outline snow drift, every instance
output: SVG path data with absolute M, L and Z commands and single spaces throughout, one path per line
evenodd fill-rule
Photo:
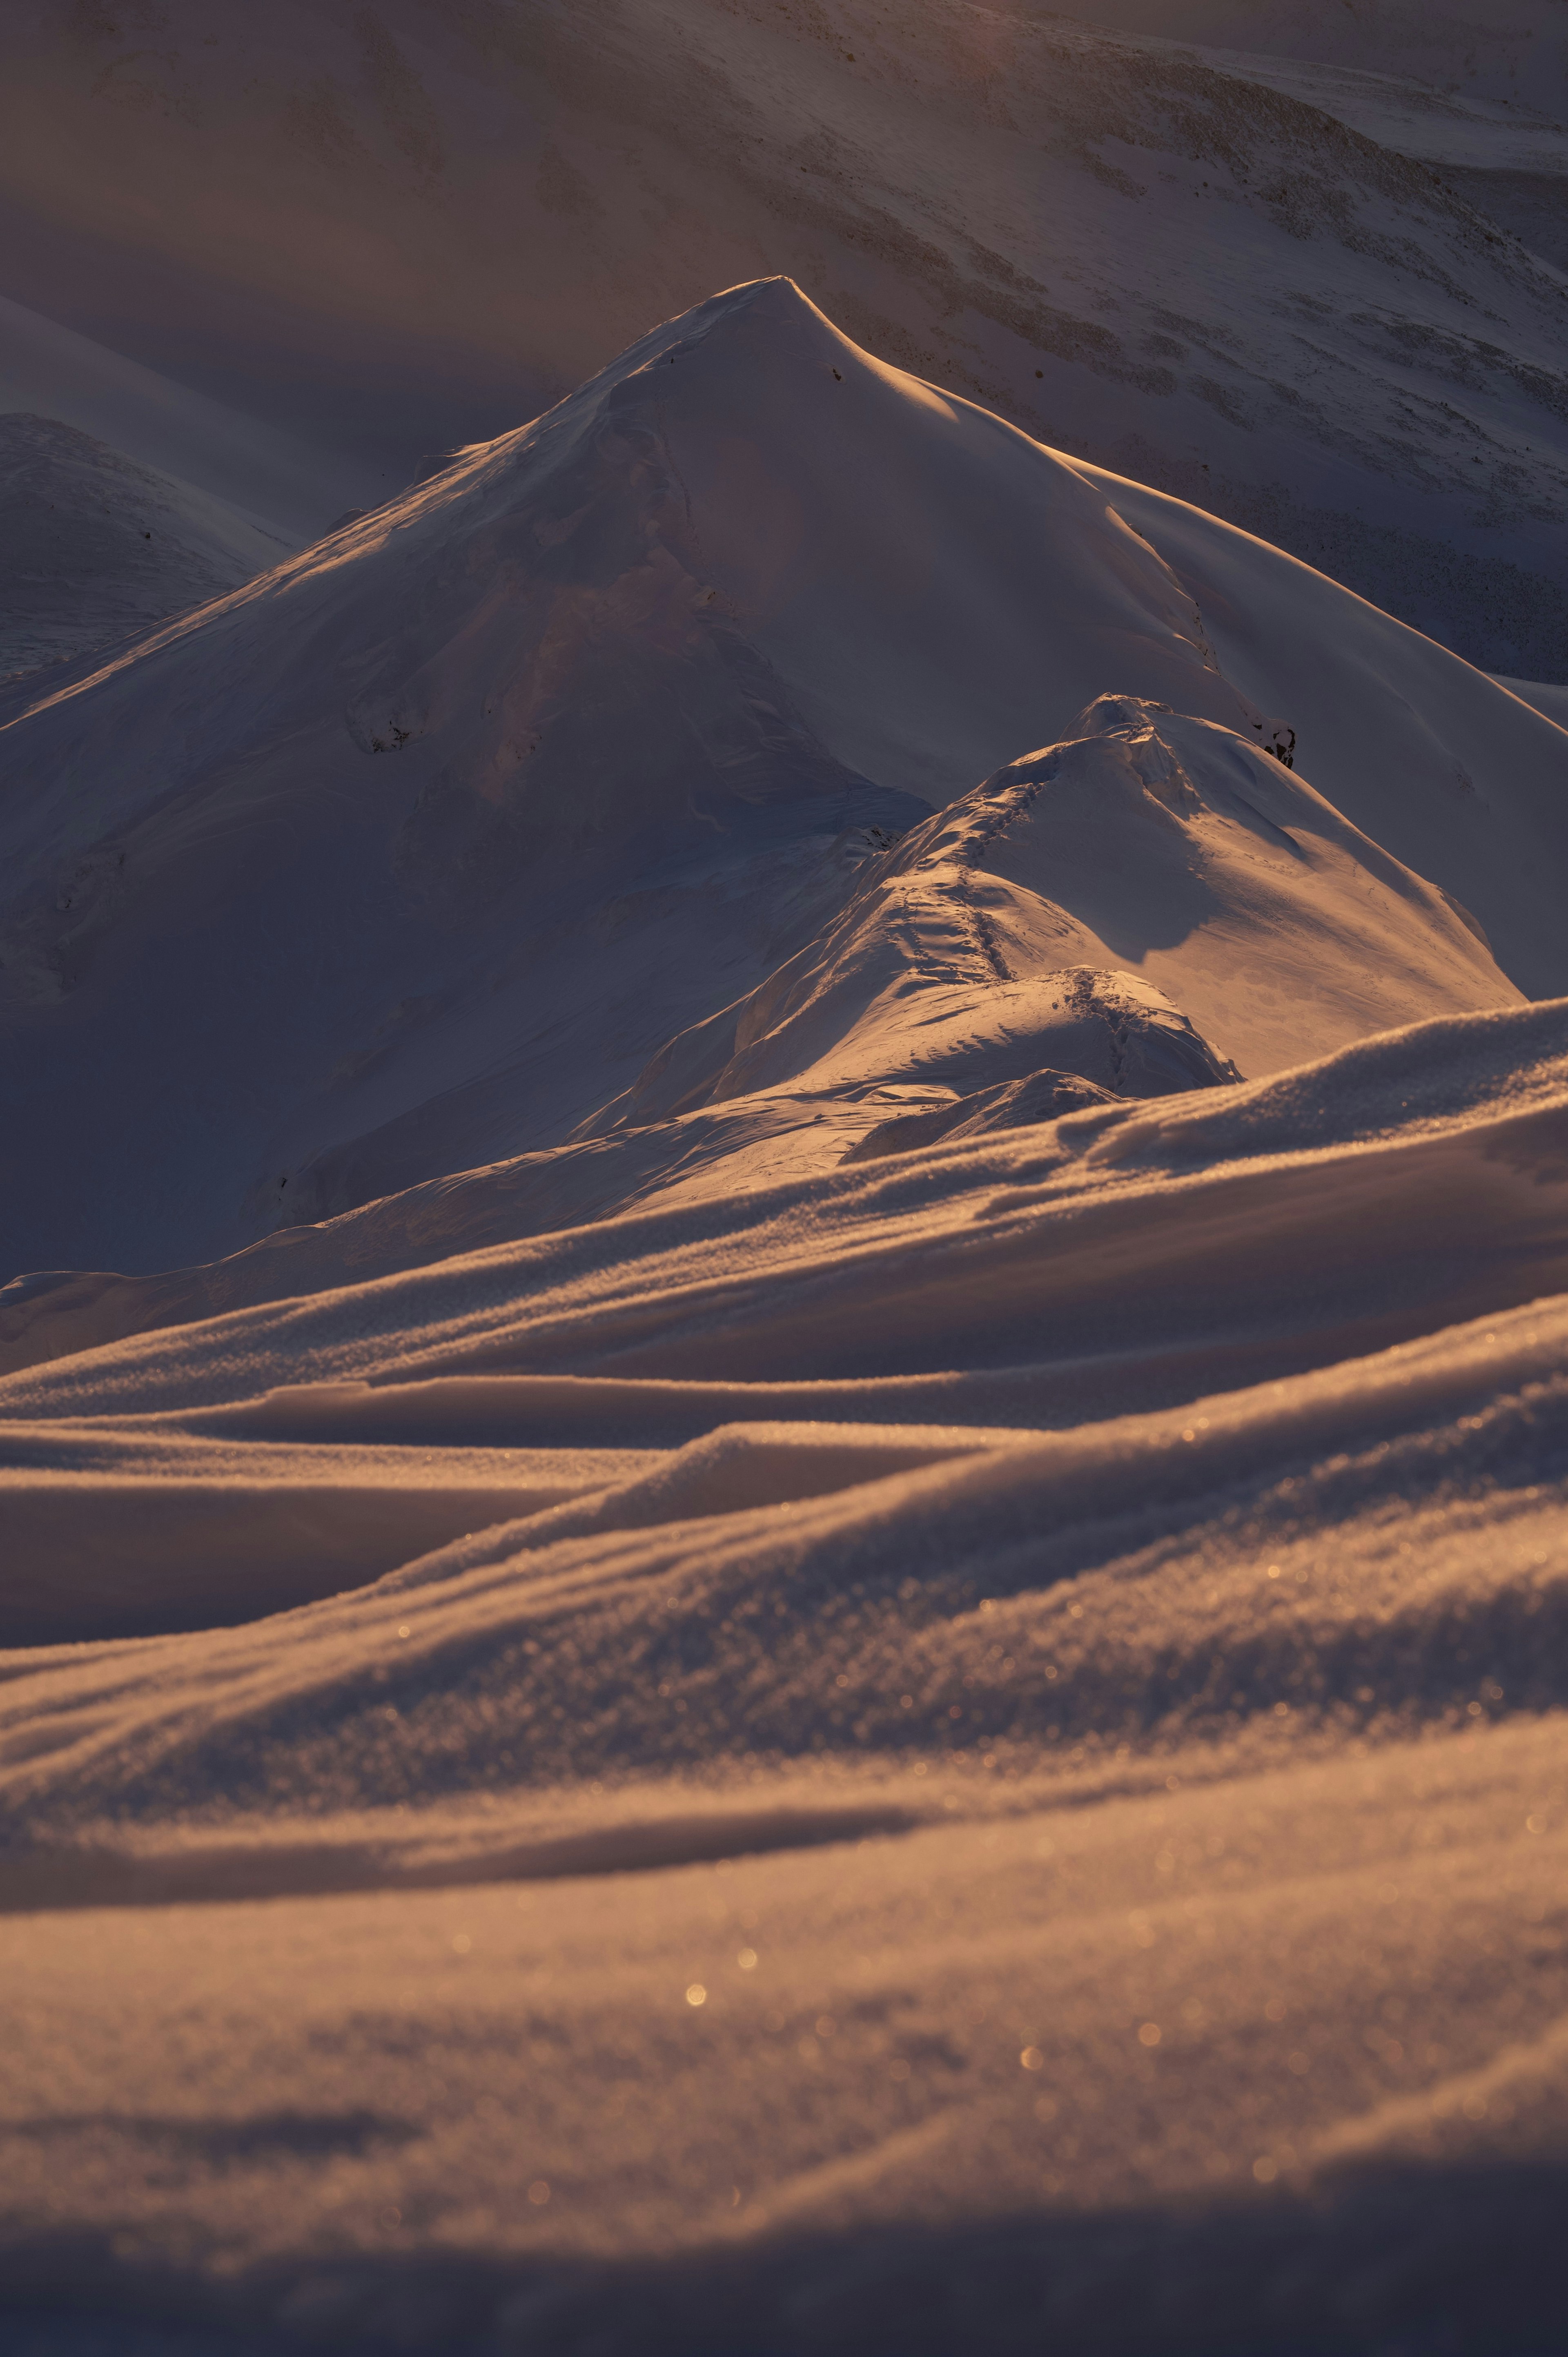
M 0 2270 L 15 2301 L 248 2330 L 268 2352 L 324 2343 L 700 2352 L 966 2351 L 1022 2334 L 1047 2303 L 1080 2346 L 1190 2347 L 1176 2289 L 1201 2300 L 1208 2347 L 1275 2348 L 1282 2284 L 1323 2347 L 1431 2313 L 1466 2350 L 1548 2330 L 1562 2128 L 1563 1514 L 1568 1010 L 1561 1004 L 1420 1024 L 1265 1082 L 1120 1103 L 753 1195 L 617 1221 L 88 1349 L 0 1383 L 7 1553 L 0 1859 L 6 2001 L 30 2026 L 12 2058 Z

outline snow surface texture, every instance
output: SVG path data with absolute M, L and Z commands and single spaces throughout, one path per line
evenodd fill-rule
M 97 341 L 320 447 L 374 447 L 382 498 L 426 459 L 543 408 L 651 325 L 725 284 L 787 271 L 870 350 L 1007 415 L 1041 439 L 1209 508 L 1296 552 L 1494 672 L 1561 681 L 1568 645 L 1568 294 L 1562 242 L 1566 46 L 1560 0 L 1448 5 L 1084 5 L 1069 15 L 936 0 L 892 12 L 878 0 L 383 0 L 372 10 L 349 0 L 164 0 L 126 9 L 12 0 L 0 111 L 0 241 L 5 291 Z M 29 394 L 20 405 L 66 418 L 142 462 L 182 471 L 98 423 Z M 317 511 L 316 528 L 371 498 L 357 490 Z
M 974 2357 L 1038 2349 L 1131 2357 L 1525 2357 L 1558 2333 L 1568 2103 L 1568 737 L 1528 683 L 1496 682 L 1233 527 L 1079 463 L 856 350 L 786 281 L 738 287 L 646 339 L 570 401 L 206 609 L 20 705 L 5 756 L 5 1223 L 29 1274 L 0 1291 L 0 2298 L 7 2357 L 275 2357 L 307 2349 L 482 2357 Z

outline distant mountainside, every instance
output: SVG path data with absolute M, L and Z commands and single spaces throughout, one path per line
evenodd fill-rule
M 348 509 L 375 502 L 394 487 L 359 458 L 312 447 L 263 421 L 187 388 L 16 303 L 0 297 L 0 716 L 11 709 L 16 678 L 49 665 L 58 683 L 76 658 L 146 632 L 168 618 L 227 592 L 317 537 Z
M 317 447 L 354 452 L 376 487 L 343 492 L 317 521 L 389 494 L 434 457 L 547 407 L 638 336 L 721 286 L 785 271 L 872 351 L 1011 418 L 1051 445 L 1196 502 L 1294 551 L 1489 670 L 1551 681 L 1568 667 L 1568 291 L 1558 244 L 1563 138 L 1510 100 L 1516 82 L 1540 108 L 1560 85 L 1562 8 L 1512 0 L 1481 42 L 1472 10 L 1229 6 L 1000 13 L 953 0 L 890 16 L 868 0 L 492 1 L 457 10 L 426 0 L 241 7 L 174 0 L 136 15 L 30 0 L 14 15 L 0 105 L 0 285 L 19 301 Z M 75 415 L 68 419 L 145 463 L 179 468 Z M 1431 76 L 1459 90 L 1434 113 Z
M 93 438 L 55 420 L 17 413 L 0 413 L 0 679 L 68 659 L 118 638 L 145 634 L 164 618 L 221 596 L 287 554 L 287 544 L 223 504 L 141 467 Z
M 243 526 L 257 527 L 277 545 L 291 550 L 318 536 L 348 505 L 371 502 L 398 487 L 352 454 L 327 449 L 272 426 L 246 406 L 220 403 L 59 324 L 58 320 L 0 296 L 0 418 L 30 415 L 53 421 L 181 487 L 184 493 L 236 512 Z
M 1088 24 L 1408 79 L 1474 99 L 1506 101 L 1568 121 L 1568 9 L 1562 0 L 1505 0 L 1487 8 L 1475 0 L 1344 0 L 1324 6 L 1319 0 L 1076 0 L 1065 14 Z

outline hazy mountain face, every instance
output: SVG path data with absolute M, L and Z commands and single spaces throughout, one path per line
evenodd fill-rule
M 1444 93 L 1499 102 L 1563 120 L 1568 117 L 1568 22 L 1559 0 L 1505 0 L 1498 8 L 1483 9 L 1469 0 L 1349 0 L 1349 5 L 1316 5 L 1310 0 L 1079 0 L 1067 14 L 1079 22 L 1282 59 L 1293 59 L 1415 81 Z
M 77 655 L 107 640 L 142 635 L 167 614 L 208 603 L 278 560 L 279 542 L 236 511 L 139 466 L 97 440 L 54 419 L 0 412 L 0 543 L 5 551 L 0 576 L 0 680 Z
M 1487 667 L 1530 678 L 1558 672 L 1565 630 L 1563 281 L 1476 208 L 1487 191 L 1367 109 L 1326 108 L 1322 87 L 1276 87 L 1240 60 L 1056 15 L 999 15 L 947 0 L 894 16 L 848 0 L 804 13 L 675 0 L 602 11 L 544 5 L 220 9 L 168 0 L 142 21 L 35 0 L 16 35 L 0 170 L 13 211 L 9 291 L 139 359 L 310 436 L 375 451 L 392 489 L 431 451 L 521 423 L 654 324 L 725 284 L 785 270 L 870 349 L 1015 419 L 1038 436 L 1196 500 L 1293 547 Z M 1381 48 L 1378 12 L 1333 10 L 1350 31 L 1291 49 L 1307 12 L 1230 11 L 1156 30 L 1243 48 L 1254 15 L 1262 53 L 1412 72 Z M 1486 171 L 1496 142 L 1505 222 L 1551 215 L 1507 108 L 1473 119 L 1465 172 Z

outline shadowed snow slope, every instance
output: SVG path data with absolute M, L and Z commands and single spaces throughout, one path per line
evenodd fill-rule
M 244 524 L 260 528 L 288 549 L 317 535 L 353 500 L 381 498 L 390 487 L 360 461 L 327 455 L 254 417 L 209 399 L 0 296 L 0 416 L 38 415 L 109 447 L 122 460 L 173 479 L 186 499 L 218 505 L 220 513 L 237 510 Z M 259 570 L 269 559 L 258 555 L 247 570 Z
M 1568 687 L 1505 678 L 1499 683 L 1568 732 Z
M 1559 0 L 1507 0 L 1501 8 L 1484 9 L 1473 0 L 1363 0 L 1355 7 L 1325 10 L 1309 0 L 1079 0 L 1069 15 L 1087 23 L 1211 44 L 1274 59 L 1291 59 L 1388 77 L 1409 77 L 1420 86 L 1472 99 L 1515 102 L 1568 121 L 1568 29 Z
M 92 437 L 48 417 L 0 413 L 0 679 L 69 658 L 112 640 L 139 637 L 171 614 L 208 602 L 276 563 L 290 543 L 260 528 L 232 508 L 142 468 Z
M 1496 684 L 1277 553 L 1156 495 L 1145 537 L 1122 518 L 1139 496 L 858 351 L 786 280 L 735 289 L 656 333 L 558 408 L 0 728 L 8 905 L 0 918 L 5 1086 L 17 1114 L 5 1174 L 12 1265 L 185 1263 L 449 1171 L 553 1146 L 628 1087 L 660 1043 L 742 999 L 802 952 L 811 969 L 868 859 L 1004 762 L 1071 732 L 1086 705 L 1109 693 L 1168 707 L 1065 750 L 994 792 L 1032 811 L 983 888 L 1021 912 L 1020 967 L 1131 966 L 1177 1000 L 1189 979 L 1237 1042 L 1215 1047 L 1255 1075 L 1391 1022 L 1568 987 L 1560 907 L 1568 851 L 1560 729 Z M 968 920 L 951 981 L 1005 984 Z M 1140 846 L 1107 899 L 1093 828 Z M 1498 964 L 1444 904 L 1386 851 L 1475 911 Z M 906 1042 L 859 1066 L 858 1084 L 908 1078 Z M 1295 750 L 1316 794 L 1235 739 Z M 1238 685 L 1219 667 L 1205 597 L 1239 649 Z M 1241 977 L 1251 1012 L 1215 985 L 1216 960 Z M 1294 929 L 1308 913 L 1322 929 L 1314 973 Z M 119 1183 L 99 1183 L 102 1135 L 117 1140 Z M 927 892 L 940 933 L 963 896 Z M 1262 993 L 1299 999 L 1294 1027 Z
M 372 504 L 396 485 L 363 463 L 314 450 L 260 421 L 199 395 L 0 296 L 0 714 L 15 705 L 13 677 L 144 635 L 156 623 L 240 586 L 323 531 L 353 504 Z M 49 685 L 81 673 L 57 667 Z

